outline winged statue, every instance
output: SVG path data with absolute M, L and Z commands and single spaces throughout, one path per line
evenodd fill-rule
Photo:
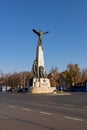
M 39 36 L 39 40 L 38 43 L 41 44 L 42 44 L 42 39 L 43 35 L 49 33 L 49 31 L 45 32 L 41 31 L 42 30 L 38 31 L 34 29 L 33 28 L 33 32 L 37 34 Z

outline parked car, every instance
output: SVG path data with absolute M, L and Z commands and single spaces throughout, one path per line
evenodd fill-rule
M 19 87 L 17 90 L 17 92 L 24 93 L 24 92 L 28 92 L 29 88 L 28 90 L 28 87 L 21 87 L 23 88 Z

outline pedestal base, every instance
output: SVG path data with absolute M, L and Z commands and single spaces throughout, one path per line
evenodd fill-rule
M 37 78 L 34 78 L 33 80 L 33 84 L 30 91 L 31 91 L 31 93 L 35 94 L 48 93 L 52 93 L 55 89 L 55 87 L 51 87 L 50 84 L 50 82 L 48 78 L 39 78 L 41 79 Z

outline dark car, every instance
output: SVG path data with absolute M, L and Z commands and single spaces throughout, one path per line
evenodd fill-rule
M 24 93 L 24 92 L 28 92 L 28 87 L 23 87 L 25 88 L 18 88 L 17 92 Z

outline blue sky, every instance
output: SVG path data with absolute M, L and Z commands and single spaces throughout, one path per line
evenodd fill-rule
M 87 15 L 87 0 L 0 0 L 0 70 L 1 70 L 5 73 L 25 71 L 31 71 L 32 65 L 36 55 L 36 50 L 38 38 L 33 32 L 32 29 L 40 30 L 44 31 L 48 31 L 50 32 L 43 37 L 43 42 L 45 61 L 45 66 L 48 73 L 52 69 L 50 68 L 57 66 L 59 71 L 60 72 L 66 70 L 68 64 L 72 63 L 75 64 L 77 63 L 81 69 L 83 68 L 87 68 Z

